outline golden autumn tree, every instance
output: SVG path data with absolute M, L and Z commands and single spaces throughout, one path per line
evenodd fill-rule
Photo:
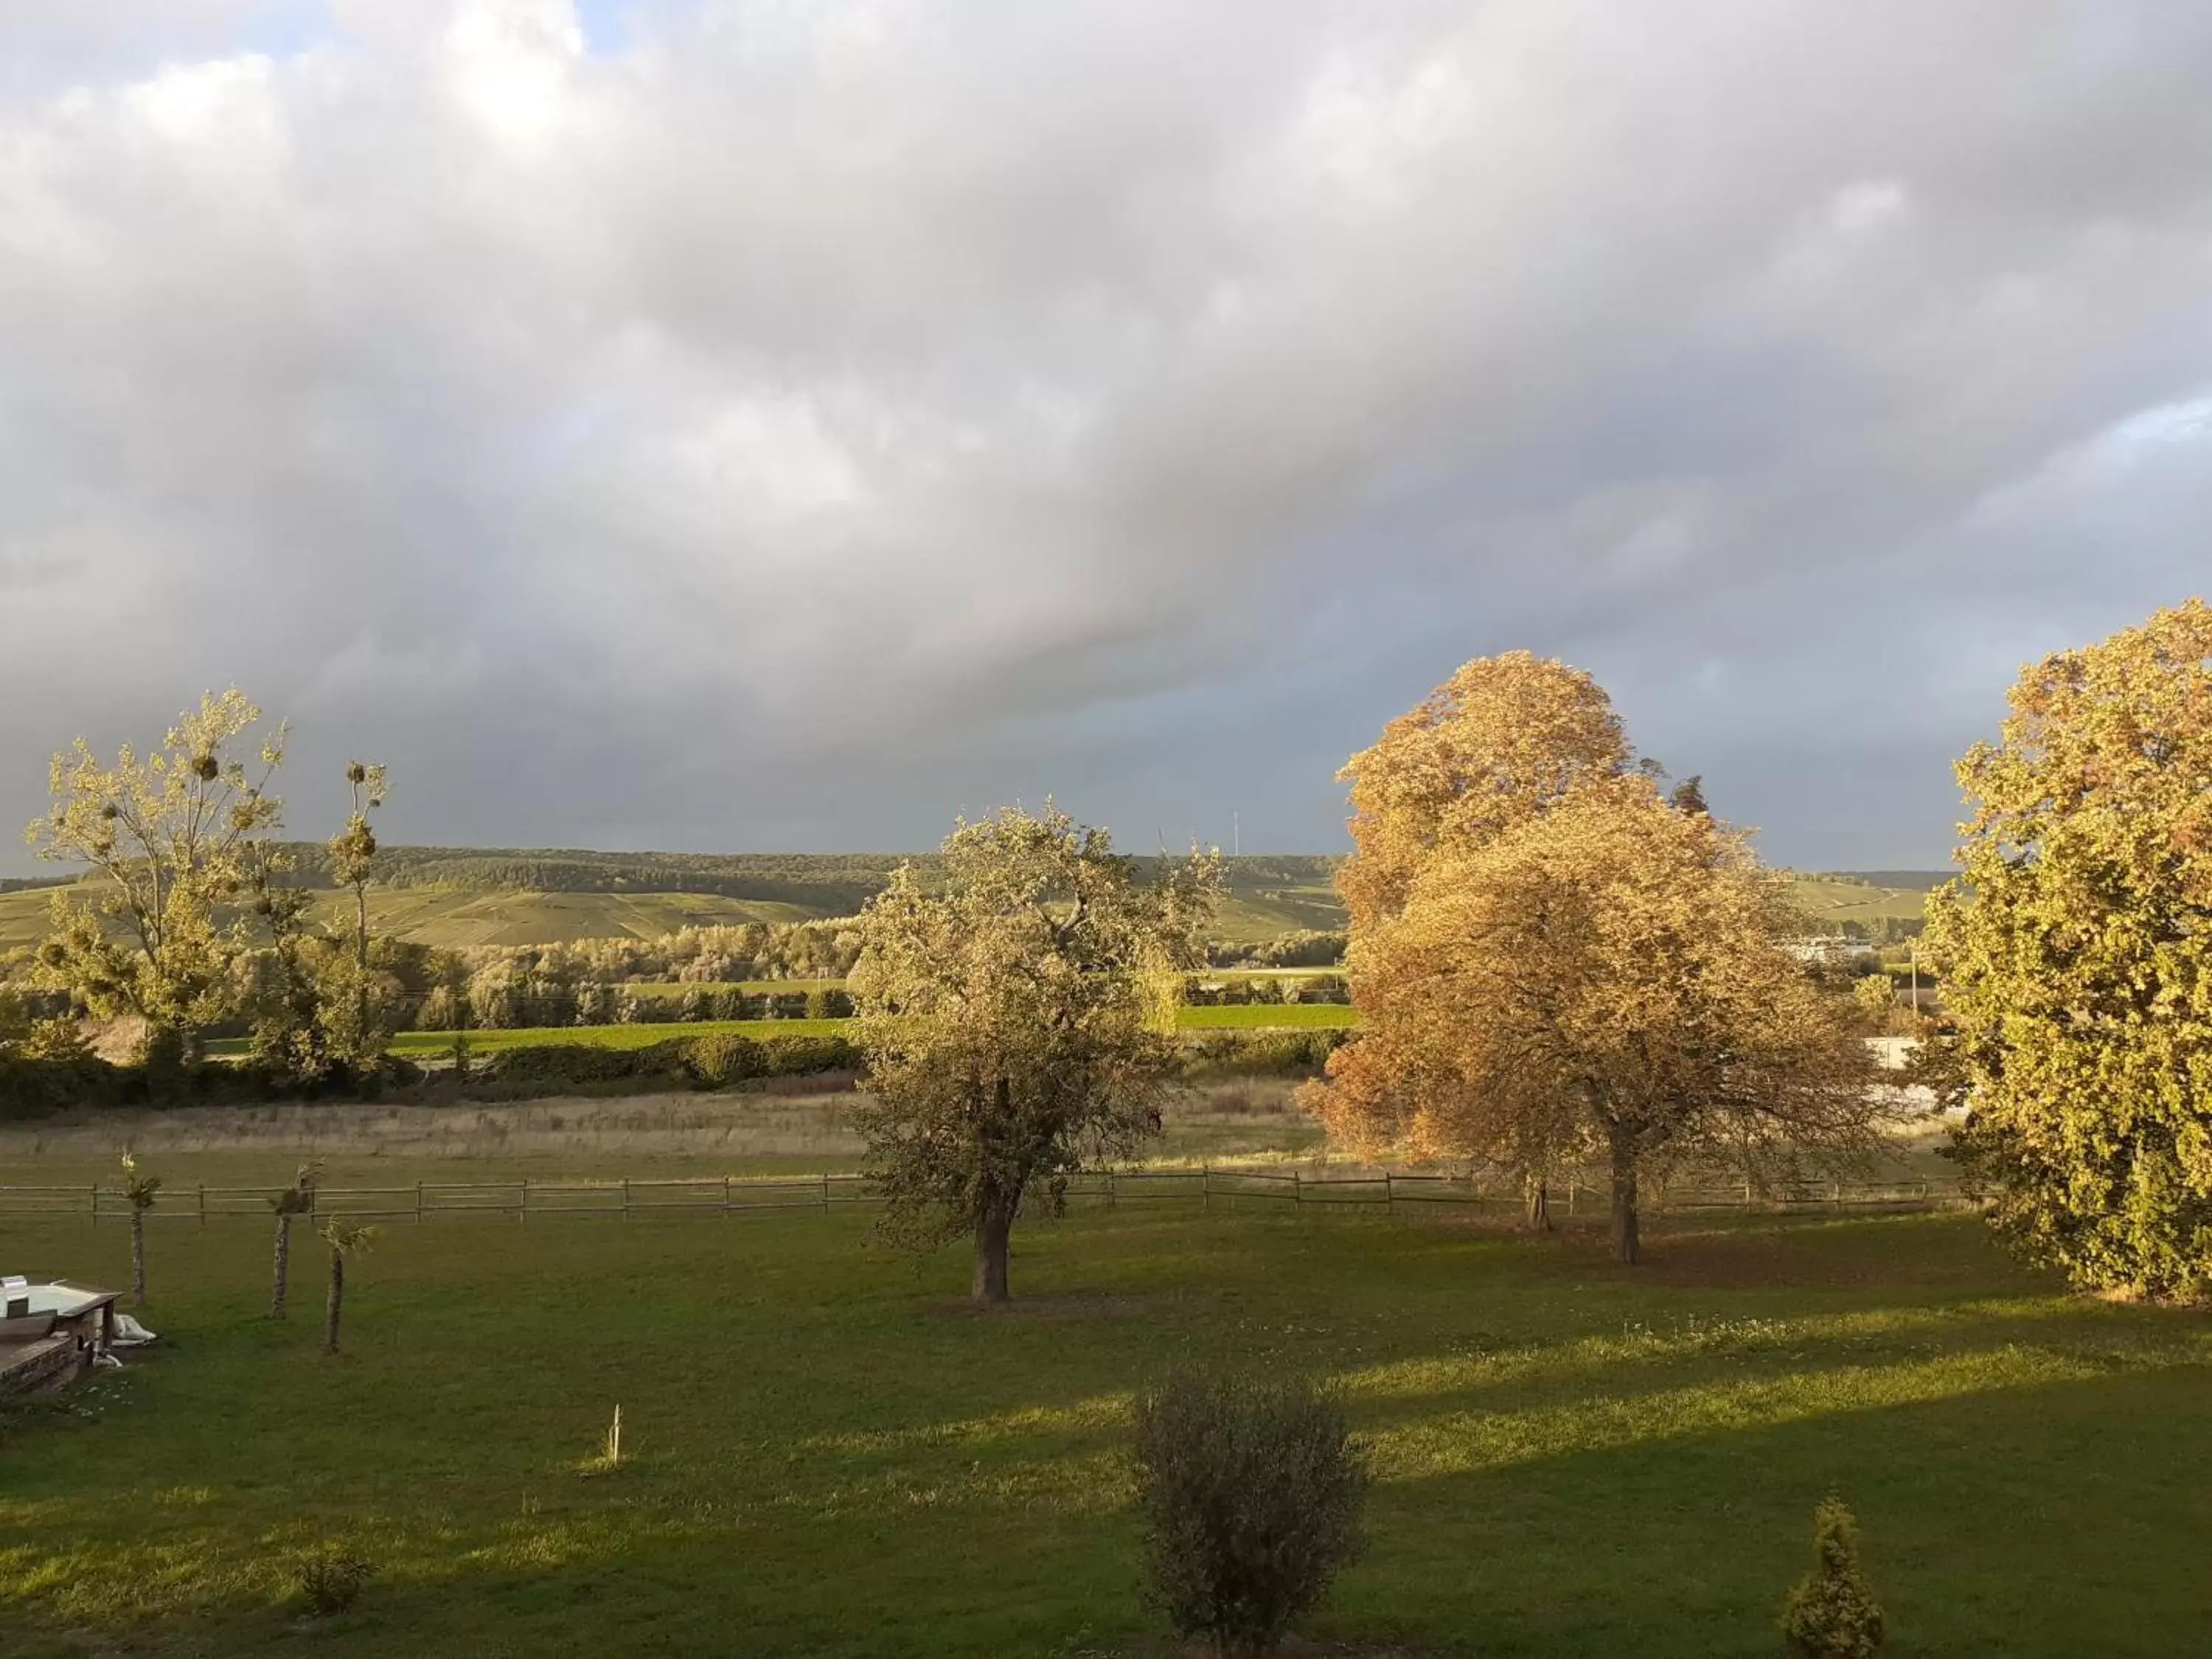
M 1966 1169 L 1989 1187 L 1993 1224 L 2031 1259 L 2063 1268 L 2081 1286 L 2148 1295 L 2185 1295 L 2212 1286 L 2212 607 L 2195 599 L 2089 647 L 2056 653 L 2021 672 L 1997 743 L 1976 744 L 1956 769 L 1972 816 L 1962 827 L 1959 878 L 1931 897 L 1927 942 L 1943 978 L 1959 1097 L 1969 1109 L 1955 1143 Z
M 42 858 L 87 865 L 94 878 L 87 906 L 76 889 L 62 888 L 54 897 L 54 932 L 39 951 L 40 975 L 100 1015 L 136 1014 L 145 1021 L 149 1059 L 196 1060 L 202 1028 L 227 1014 L 235 996 L 230 969 L 250 944 L 241 921 L 224 915 L 266 873 L 270 855 L 267 839 L 281 823 L 281 804 L 267 787 L 283 757 L 285 732 L 282 725 L 259 744 L 258 763 L 251 767 L 235 753 L 262 716 L 234 687 L 181 714 L 158 748 L 142 757 L 125 746 L 112 766 L 103 766 L 83 739 L 51 761 L 51 811 L 29 826 L 26 838 Z
M 1585 778 L 1629 770 L 1632 758 L 1620 720 L 1605 693 L 1587 673 L 1524 651 L 1468 662 L 1416 708 L 1390 722 L 1376 744 L 1352 758 L 1340 775 L 1349 786 L 1354 852 L 1340 871 L 1339 884 L 1354 929 L 1387 921 L 1404 905 L 1416 876 L 1439 855 L 1479 844 L 1538 812 Z
M 1468 665 L 1414 716 L 1352 763 L 1357 850 L 1345 885 L 1356 900 L 1346 968 L 1363 1034 L 1332 1057 L 1327 1082 L 1311 1097 L 1335 1139 L 1370 1152 L 1397 1146 L 1420 1155 L 1476 1157 L 1533 1175 L 1596 1151 L 1610 1160 L 1615 1252 L 1624 1262 L 1638 1259 L 1639 1180 L 1651 1161 L 1722 1151 L 1735 1160 L 1863 1154 L 1877 1144 L 1879 1114 L 1850 1001 L 1822 989 L 1781 946 L 1796 927 L 1776 879 L 1759 867 L 1741 837 L 1701 810 L 1670 800 L 1632 757 L 1603 692 L 1578 672 L 1518 653 Z
M 1038 816 L 1010 808 L 957 829 L 944 843 L 941 882 L 933 889 L 904 866 L 860 917 L 861 953 L 849 979 L 871 1098 L 855 1112 L 892 1237 L 921 1248 L 972 1235 L 975 1300 L 993 1304 L 1008 1299 L 1011 1231 L 1026 1205 L 1057 1205 L 1068 1176 L 1091 1160 L 1122 1155 L 1159 1127 L 1159 1112 L 1176 1072 L 1173 1029 L 1177 970 L 1199 964 L 1198 941 L 1220 884 L 1218 857 L 1199 855 L 1146 883 L 1103 830 L 1079 826 L 1048 804 Z

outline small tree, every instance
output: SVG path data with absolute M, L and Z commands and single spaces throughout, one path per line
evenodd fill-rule
M 959 829 L 944 843 L 944 888 L 927 891 L 911 867 L 902 868 L 860 918 L 861 951 L 851 977 L 871 1098 L 854 1115 L 869 1146 L 868 1168 L 887 1201 L 885 1225 L 891 1236 L 921 1249 L 968 1234 L 975 1239 L 974 1299 L 990 1304 L 1007 1300 L 1011 1229 L 1025 1200 L 1042 1187 L 1056 1205 L 1072 1173 L 1094 1159 L 1121 1155 L 1159 1126 L 1159 1110 L 1174 1078 L 1173 1007 L 1176 972 L 1196 963 L 1196 939 L 1219 884 L 1218 858 L 1196 857 L 1145 884 L 1103 831 L 1079 827 L 1048 805 L 1040 817 L 1010 809 Z
M 366 891 L 374 873 L 378 845 L 368 815 L 381 805 L 388 788 L 384 766 L 355 761 L 348 764 L 346 774 L 352 805 L 346 827 L 327 844 L 336 881 L 351 890 L 355 898 L 352 947 L 343 966 L 334 963 L 326 976 L 321 1018 L 331 1052 L 362 1074 L 375 1068 L 390 1036 L 386 1008 L 370 965 L 368 916 Z
M 1876 972 L 1860 976 L 1851 987 L 1855 1008 L 1864 1023 L 1876 1035 L 1887 1033 L 1894 1024 L 1898 1000 L 1894 982 L 1886 972 Z
M 135 1156 L 127 1150 L 121 1156 L 124 1194 L 131 1206 L 133 1306 L 143 1308 L 147 1302 L 145 1247 L 147 1216 L 155 1202 L 163 1181 L 159 1176 L 140 1172 Z
M 1294 1620 L 1319 1603 L 1337 1572 L 1357 1559 L 1364 1545 L 1359 1519 L 1370 1477 L 1364 1455 L 1350 1438 L 1341 1403 L 1305 1382 L 1185 1376 L 1175 1376 L 1139 1397 L 1136 1411 L 1135 1462 L 1151 1598 L 1183 1637 L 1203 1637 L 1224 1659 L 1268 1654 Z
M 148 1059 L 166 1063 L 196 1061 L 201 1029 L 230 1011 L 230 967 L 248 945 L 241 921 L 223 921 L 220 908 L 237 902 L 252 885 L 266 838 L 280 823 L 280 803 L 266 787 L 283 757 L 283 727 L 264 742 L 253 772 L 228 752 L 260 719 L 260 711 L 234 688 L 181 714 L 160 748 L 141 759 L 126 745 L 112 768 L 102 767 L 83 739 L 51 762 L 51 811 L 30 826 L 27 838 L 42 858 L 87 865 L 100 879 L 89 909 L 74 889 L 60 889 L 54 898 L 54 932 L 38 953 L 41 975 L 99 1015 L 136 1014 L 146 1022 Z
M 1815 1567 L 1790 1591 L 1783 1609 L 1782 1631 L 1790 1651 L 1802 1659 L 1871 1659 L 1882 1648 L 1884 1618 L 1858 1560 L 1858 1528 L 1850 1510 L 1832 1495 L 1817 1507 L 1814 1516 Z
M 270 1317 L 282 1320 L 287 1316 L 289 1240 L 294 1218 L 312 1212 L 323 1167 L 318 1160 L 300 1164 L 293 1183 L 268 1200 L 276 1216 L 272 1296 Z
M 355 1223 L 340 1215 L 327 1218 L 318 1233 L 328 1248 L 330 1266 L 324 1335 L 325 1353 L 338 1352 L 343 1312 L 346 1261 L 369 1253 L 380 1232 L 376 1228 Z

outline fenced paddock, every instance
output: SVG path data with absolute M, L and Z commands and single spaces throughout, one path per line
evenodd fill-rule
M 467 1216 L 511 1218 L 519 1222 L 586 1217 L 626 1219 L 810 1212 L 822 1214 L 875 1206 L 881 1198 L 868 1177 L 850 1172 L 783 1176 L 424 1182 L 381 1187 L 325 1187 L 314 1194 L 313 1214 L 417 1223 Z M 1065 1195 L 1071 1206 L 1085 1208 L 1191 1205 L 1202 1208 L 1281 1206 L 1395 1212 L 1517 1214 L 1518 1193 L 1475 1176 L 1425 1172 L 1309 1173 L 1305 1170 L 1200 1167 L 1103 1172 L 1071 1180 Z M 1646 1188 L 1642 1208 L 1650 1216 L 1712 1212 L 1784 1213 L 1936 1209 L 1970 1202 L 1954 1182 L 1915 1179 L 1882 1182 L 1802 1182 L 1763 1190 L 1750 1183 L 1683 1182 Z M 0 1185 L 0 1217 L 76 1218 L 92 1224 L 125 1222 L 131 1206 L 119 1188 L 88 1185 Z M 277 1187 L 200 1187 L 165 1188 L 148 1219 L 166 1225 L 270 1218 Z M 1607 1202 L 1603 1191 L 1577 1177 L 1559 1186 L 1551 1200 L 1554 1214 L 1603 1214 Z

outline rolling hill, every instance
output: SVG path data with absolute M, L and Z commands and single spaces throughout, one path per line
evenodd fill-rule
M 387 877 L 371 892 L 373 921 L 376 930 L 440 946 L 546 944 L 574 938 L 654 937 L 689 926 L 794 921 L 853 914 L 902 860 L 897 854 L 655 854 L 567 850 L 486 849 L 396 847 L 379 854 Z M 1334 856 L 1253 856 L 1228 860 L 1228 890 L 1214 932 L 1226 943 L 1252 943 L 1299 931 L 1341 929 L 1345 915 L 1332 886 Z M 1948 872 L 1888 871 L 1796 876 L 1795 895 L 1814 923 L 1911 919 L 1920 915 L 1926 891 Z M 0 891 L 0 949 L 32 944 L 46 931 L 51 890 Z M 340 896 L 330 890 L 320 848 L 297 848 L 301 884 L 319 889 L 318 908 L 335 918 Z M 927 870 L 934 857 L 918 854 L 914 861 Z

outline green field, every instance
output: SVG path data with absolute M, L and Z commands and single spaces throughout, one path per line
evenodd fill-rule
M 1446 1223 L 1179 1206 L 1087 1213 L 1019 1231 L 1012 1310 L 972 1314 L 957 1251 L 912 1265 L 873 1247 L 859 1216 L 398 1224 L 350 1279 L 346 1355 L 316 1352 L 316 1258 L 303 1249 L 290 1324 L 266 1322 L 267 1228 L 248 1221 L 156 1224 L 150 1322 L 168 1346 L 53 1412 L 12 1421 L 0 1464 L 0 1652 L 59 1655 L 1097 1655 L 1167 1652 L 1140 1605 L 1123 1451 L 1129 1390 L 1169 1364 L 1200 1361 L 1337 1378 L 1376 1461 L 1370 1549 L 1314 1624 L 1325 1638 L 1482 1656 L 1771 1656 L 1780 1592 L 1805 1567 L 1808 1511 L 1831 1489 L 1856 1506 L 1898 1655 L 2153 1656 L 2203 1651 L 2212 1618 L 2202 1495 L 2212 1484 L 2212 1341 L 2203 1316 L 2072 1299 L 2005 1263 L 1964 1216 L 1655 1229 L 1645 1267 L 1617 1269 L 1588 1231 L 1536 1242 Z M 124 1229 L 13 1219 L 3 1234 L 10 1261 L 115 1283 L 127 1273 Z M 377 1566 L 360 1607 L 318 1626 L 299 1620 L 291 1574 L 302 1551 L 343 1541 Z M 612 1475 L 586 1470 L 617 1402 L 628 1461 Z M 443 1166 L 382 1164 L 391 1181 Z
M 1177 1010 L 1177 1024 L 1182 1030 L 1349 1029 L 1358 1024 L 1356 1011 L 1347 1005 L 1316 1003 L 1279 1005 L 1234 1005 L 1213 1006 L 1183 1006 Z

